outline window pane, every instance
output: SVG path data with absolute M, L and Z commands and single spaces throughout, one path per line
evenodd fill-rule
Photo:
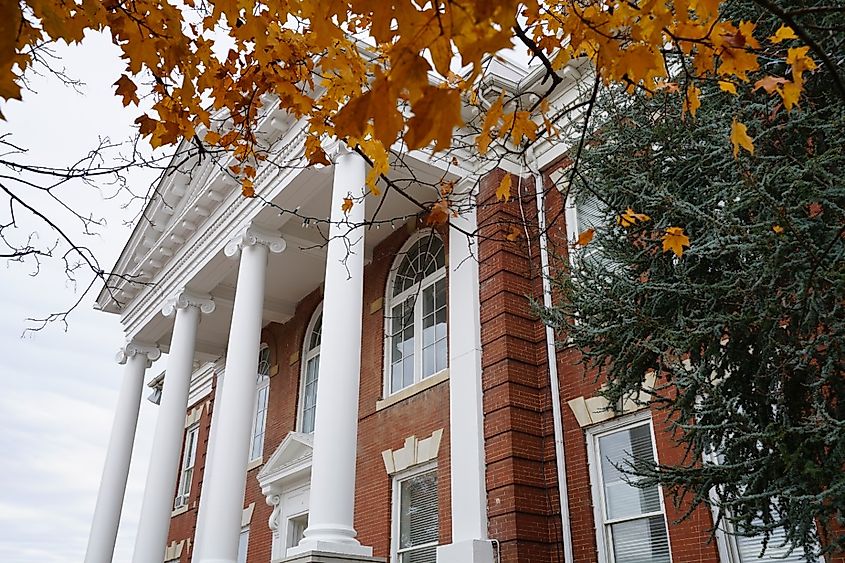
M 399 545 L 400 549 L 437 542 L 439 537 L 437 483 L 436 472 L 433 471 L 404 480 L 400 484 L 400 508 Z
M 308 515 L 307 513 L 288 519 L 288 528 L 287 547 L 289 548 L 298 546 L 303 537 L 308 525 Z
M 426 277 L 445 267 L 445 253 L 443 243 L 437 235 L 422 237 L 409 248 L 397 269 L 392 292 L 393 297 L 417 284 Z
M 392 370 L 391 375 L 391 392 L 395 392 L 403 388 L 403 365 L 401 361 L 390 366 Z
M 663 514 L 641 519 L 614 524 L 610 526 L 612 539 L 615 563 L 670 563 L 669 548 L 665 522 Z
M 621 471 L 616 467 L 625 469 L 628 462 L 654 462 L 651 434 L 649 425 L 645 424 L 630 428 L 604 436 L 599 439 L 599 450 L 604 490 L 606 514 L 608 519 L 619 519 L 662 510 L 657 485 L 642 489 L 638 488 L 629 483 L 636 478 Z
M 435 344 L 436 366 L 435 372 L 438 372 L 446 368 L 448 364 L 447 353 L 447 342 L 445 338 L 440 340 Z
M 423 317 L 423 346 L 427 346 L 433 343 L 435 339 L 435 333 L 434 324 L 435 318 L 433 314 Z
M 402 388 L 409 386 L 414 383 L 414 365 L 413 354 L 405 358 L 403 362 L 403 383 Z
M 315 322 L 314 326 L 310 335 L 308 349 L 309 351 L 314 349 L 320 345 L 321 338 L 322 312 L 320 314 Z
M 422 377 L 424 378 L 434 374 L 437 370 L 435 354 L 435 345 L 427 346 L 423 351 L 423 370 Z
M 435 286 L 429 286 L 424 288 L 422 292 L 423 298 L 423 316 L 430 315 L 435 309 Z
M 447 333 L 446 329 L 447 325 L 447 312 L 445 306 L 444 308 L 439 309 L 435 315 L 435 324 L 436 328 L 435 333 L 435 338 L 438 339 L 445 338 Z

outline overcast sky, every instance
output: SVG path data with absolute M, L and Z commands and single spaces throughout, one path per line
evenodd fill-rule
M 92 309 L 93 293 L 70 318 L 67 333 L 58 324 L 22 339 L 27 318 L 61 310 L 77 297 L 60 268 L 46 264 L 39 275 L 31 278 L 32 267 L 0 264 L 0 494 L 0 561 L 7 563 L 80 563 L 83 558 L 122 374 L 114 356 L 124 340 L 118 318 Z M 59 49 L 69 74 L 86 82 L 82 95 L 51 80 L 33 78 L 32 85 L 37 93 L 27 93 L 23 103 L 11 102 L 2 108 L 8 122 L 0 122 L 0 135 L 11 132 L 13 141 L 30 149 L 29 161 L 55 165 L 69 164 L 97 145 L 98 135 L 121 141 L 130 137 L 137 110 L 124 109 L 113 93 L 112 85 L 122 69 L 116 50 L 102 36 L 92 36 L 79 47 Z M 143 399 L 124 510 L 114 562 L 130 561 L 157 408 Z M 132 219 L 138 208 L 120 209 L 126 198 L 107 201 L 90 190 L 72 189 L 68 196 L 97 215 L 108 217 L 109 224 L 99 237 L 84 239 L 107 269 L 113 265 L 131 231 L 123 222 Z M 167 358 L 160 360 L 147 372 L 147 379 L 163 370 Z M 149 175 L 137 174 L 131 178 L 139 186 L 148 181 Z M 38 226 L 38 234 L 47 241 L 54 238 L 48 230 Z M 78 234 L 78 227 L 67 221 L 64 225 Z

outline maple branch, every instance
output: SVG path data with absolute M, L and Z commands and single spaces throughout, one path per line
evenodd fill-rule
M 837 65 L 832 61 L 826 52 L 804 28 L 793 18 L 791 14 L 769 0 L 752 0 L 757 4 L 771 13 L 778 17 L 786 24 L 791 27 L 801 40 L 803 40 L 810 49 L 819 56 L 825 66 L 831 74 L 836 88 L 840 97 L 845 101 L 845 84 L 839 74 Z

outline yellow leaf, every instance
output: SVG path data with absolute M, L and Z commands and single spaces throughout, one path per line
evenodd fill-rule
M 791 27 L 785 25 L 781 25 L 777 32 L 773 36 L 769 37 L 769 41 L 776 44 L 781 42 L 785 40 L 794 39 L 798 38 L 794 31 L 793 31 Z
M 662 242 L 663 252 L 672 251 L 677 257 L 681 257 L 684 252 L 684 247 L 689 248 L 690 246 L 690 241 L 683 228 L 679 227 L 668 227 L 662 237 Z
M 779 93 L 783 99 L 784 105 L 789 112 L 798 102 L 801 92 L 801 86 L 795 82 L 789 81 L 783 85 L 783 88 L 779 90 Z
M 784 233 L 784 231 L 785 231 L 783 227 L 777 224 L 774 224 L 772 228 L 773 232 L 774 232 L 779 235 Z
M 595 232 L 595 228 L 590 228 L 581 232 L 578 236 L 576 243 L 576 245 L 583 247 L 587 245 L 593 240 Z
M 344 214 L 348 214 L 351 209 L 352 209 L 353 205 L 353 201 L 351 198 L 347 197 L 343 199 L 343 204 L 342 202 L 341 208 Z
M 204 139 L 205 142 L 210 145 L 215 145 L 219 144 L 221 136 L 217 132 L 213 131 L 208 131 L 205 136 Z
M 733 145 L 733 154 L 736 159 L 739 153 L 740 148 L 743 148 L 753 155 L 754 153 L 754 146 L 752 140 L 747 132 L 747 126 L 734 118 L 731 128 L 730 140 Z
M 255 196 L 255 192 L 254 185 L 252 180 L 248 178 L 243 178 L 241 182 L 242 189 L 242 193 L 244 197 L 251 198 Z
M 482 130 L 476 139 L 476 144 L 482 156 L 487 153 L 492 137 L 491 131 L 493 127 L 497 125 L 503 113 L 504 92 L 499 97 L 486 112 L 482 126 Z
M 684 112 L 689 112 L 693 118 L 701 104 L 699 97 L 701 93 L 701 89 L 691 84 L 687 89 L 686 96 L 684 102 Z
M 445 150 L 451 146 L 453 129 L 463 124 L 463 120 L 461 116 L 461 100 L 459 91 L 429 86 L 425 90 L 422 96 L 412 107 L 414 115 L 409 121 L 405 141 L 410 151 L 427 146 L 430 142 L 434 140 L 435 150 Z
M 514 225 L 510 225 L 506 237 L 507 240 L 513 242 L 519 239 L 522 235 L 522 231 L 518 227 Z
M 496 191 L 496 195 L 497 201 L 508 201 L 511 197 L 511 191 L 512 179 L 510 174 L 506 174 L 502 179 Z
M 617 223 L 625 228 L 635 225 L 638 222 L 646 222 L 650 220 L 649 216 L 645 214 L 637 213 L 631 208 L 629 206 L 624 213 L 617 217 Z
M 721 90 L 732 94 L 737 95 L 736 85 L 730 82 L 720 80 L 718 83 Z

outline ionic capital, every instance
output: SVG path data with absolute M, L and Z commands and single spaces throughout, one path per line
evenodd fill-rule
M 145 355 L 147 360 L 147 365 L 159 358 L 161 354 L 160 350 L 156 345 L 142 344 L 132 341 L 128 341 L 124 346 L 119 349 L 116 355 L 116 361 L 121 365 L 126 363 L 128 359 L 136 356 L 137 355 Z
M 194 294 L 182 288 L 166 300 L 162 307 L 162 312 L 165 317 L 169 317 L 173 315 L 177 309 L 182 309 L 190 307 L 197 307 L 202 313 L 209 314 L 215 310 L 215 304 L 210 296 Z
M 333 164 L 337 164 L 338 160 L 342 157 L 354 153 L 354 150 L 350 149 L 348 145 L 344 142 L 339 140 L 333 140 L 327 143 L 324 143 L 324 150 L 328 158 Z
M 260 228 L 252 224 L 249 224 L 238 232 L 226 245 L 224 249 L 225 255 L 229 257 L 235 256 L 243 247 L 259 244 L 266 246 L 270 252 L 276 253 L 280 253 L 286 249 L 286 241 L 276 232 Z

